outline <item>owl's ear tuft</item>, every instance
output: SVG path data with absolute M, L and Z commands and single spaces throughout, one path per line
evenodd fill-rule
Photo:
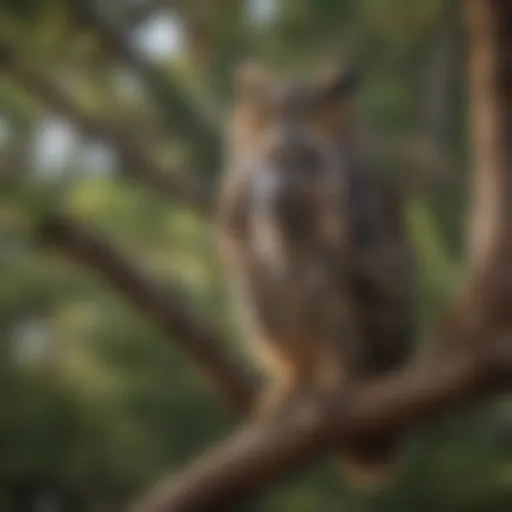
M 271 95 L 270 91 L 273 85 L 271 74 L 263 64 L 255 60 L 251 59 L 244 61 L 237 66 L 234 75 L 234 99 L 231 120 L 229 125 L 228 134 L 232 152 L 238 153 L 254 149 L 271 116 L 271 108 L 269 99 Z
M 352 99 L 360 84 L 361 78 L 361 73 L 355 66 L 340 66 L 322 77 L 316 85 L 314 95 L 318 118 L 318 125 L 322 133 L 327 137 L 334 140 L 343 140 L 351 130 L 355 120 L 354 116 Z

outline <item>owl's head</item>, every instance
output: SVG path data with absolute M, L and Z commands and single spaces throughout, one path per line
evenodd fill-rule
M 307 82 L 278 79 L 275 74 L 260 63 L 253 61 L 248 61 L 241 64 L 237 70 L 235 78 L 235 104 L 232 128 L 233 144 L 260 157 L 271 154 L 284 158 L 292 166 L 302 164 L 322 145 L 342 142 L 351 121 L 348 111 L 353 95 L 359 83 L 359 74 L 352 68 L 344 67 L 318 79 Z

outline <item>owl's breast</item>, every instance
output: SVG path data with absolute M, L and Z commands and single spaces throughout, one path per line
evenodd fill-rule
M 290 266 L 314 252 L 314 247 L 318 240 L 320 229 L 318 224 L 319 198 L 319 184 L 322 177 L 320 172 L 315 168 L 299 168 L 289 172 L 268 165 L 255 173 L 254 180 L 251 215 L 251 241 L 256 254 L 261 254 L 270 264 L 273 259 L 282 265 L 284 260 Z
M 257 259 L 252 266 L 250 289 L 248 294 L 253 317 L 271 338 L 281 340 L 292 340 L 298 342 L 303 339 L 312 340 L 318 334 L 328 328 L 330 320 L 326 317 L 334 312 L 327 307 L 339 293 L 328 269 L 318 261 L 310 260 L 288 266 L 279 271 L 261 259 Z

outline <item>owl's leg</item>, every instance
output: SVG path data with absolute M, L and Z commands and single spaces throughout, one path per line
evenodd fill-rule
M 256 416 L 263 417 L 273 416 L 287 409 L 287 405 L 292 403 L 295 399 L 303 395 L 304 392 L 312 387 L 314 380 L 314 367 L 311 363 L 311 359 L 308 354 L 292 350 L 277 350 L 274 349 L 265 351 L 265 361 L 273 379 L 262 392 L 256 408 Z
M 319 392 L 329 392 L 346 391 L 352 385 L 357 374 L 357 362 L 360 357 L 359 353 L 358 338 L 352 318 L 340 307 L 334 311 L 339 315 L 334 317 L 329 328 L 324 336 L 316 340 L 316 360 L 314 386 Z

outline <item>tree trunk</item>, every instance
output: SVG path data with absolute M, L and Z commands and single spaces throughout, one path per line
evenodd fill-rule
M 474 153 L 474 173 L 473 196 L 474 204 L 470 245 L 470 272 L 477 268 L 481 269 L 490 266 L 498 254 L 502 255 L 505 250 L 510 259 L 512 212 L 512 112 L 511 108 L 512 90 L 512 2 L 508 0 L 466 0 L 466 13 L 469 32 L 470 104 L 471 122 Z

